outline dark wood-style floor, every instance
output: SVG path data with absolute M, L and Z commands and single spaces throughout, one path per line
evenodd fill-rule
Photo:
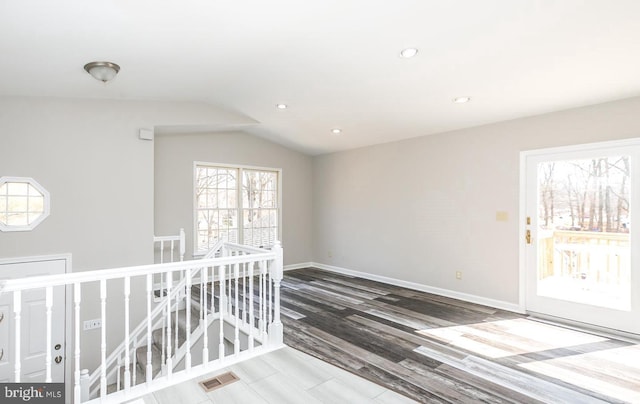
M 555 403 L 640 402 L 640 346 L 537 322 L 513 313 L 376 282 L 309 268 L 286 272 L 281 288 L 282 318 L 285 328 L 285 343 L 290 346 L 421 402 Z

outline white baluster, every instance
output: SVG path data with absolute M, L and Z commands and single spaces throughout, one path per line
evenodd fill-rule
M 271 325 L 272 321 L 273 299 L 272 290 L 273 292 L 273 283 L 272 285 L 273 279 L 271 273 L 268 274 L 268 279 L 267 283 L 268 287 L 268 317 L 267 324 Z
M 175 334 L 174 332 L 175 338 L 175 347 L 174 352 L 177 352 L 179 348 L 179 301 L 180 295 L 179 291 L 176 291 L 175 296 Z
M 188 373 L 191 369 L 191 327 L 191 297 L 192 275 L 191 268 L 187 268 L 185 275 L 186 276 L 185 283 L 185 294 L 186 304 L 185 311 L 186 315 L 185 319 L 186 335 L 186 347 L 187 351 L 185 357 L 185 368 Z
M 242 308 L 242 322 L 245 323 L 248 321 L 247 302 L 247 267 L 249 264 L 245 263 L 241 264 L 242 272 L 242 299 L 243 303 Z
M 160 243 L 160 263 L 164 263 L 164 240 L 161 240 Z
M 233 314 L 232 285 L 232 274 L 233 266 L 231 265 L 227 265 L 228 271 L 228 283 L 227 292 L 225 292 L 225 300 L 227 303 L 227 312 L 230 318 Z M 232 253 L 232 257 L 234 255 L 233 251 Z M 226 273 L 225 276 L 227 275 Z
M 74 283 L 74 308 L 75 314 L 74 318 L 75 322 L 75 336 L 74 340 L 75 348 L 75 361 L 74 384 L 74 403 L 81 403 L 81 392 L 80 375 L 81 371 L 80 366 L 80 325 L 81 321 L 80 316 L 81 290 L 80 283 Z
M 283 277 L 283 252 L 279 241 L 276 241 L 272 250 L 276 253 L 276 257 L 272 263 L 272 268 L 271 277 L 273 281 L 273 291 L 274 295 L 273 297 L 274 305 L 273 320 L 270 324 L 269 331 L 270 343 L 278 345 L 283 344 L 283 326 L 281 321 L 280 306 L 280 284 Z
M 152 367 L 152 327 L 151 310 L 153 290 L 153 274 L 148 274 L 146 279 L 147 301 L 147 351 L 146 376 L 146 382 L 149 383 L 152 381 L 153 370 Z
M 221 265 L 219 271 L 220 277 L 219 281 L 220 287 L 220 300 L 221 298 L 219 325 L 219 353 L 218 357 L 220 361 L 224 361 L 224 325 L 224 311 L 223 307 L 225 307 L 222 302 L 223 296 L 225 292 L 225 273 L 227 265 Z
M 174 240 L 171 240 L 170 243 L 170 257 L 171 261 L 169 262 L 174 262 Z
M 106 303 L 107 293 L 106 280 L 100 280 L 100 290 L 101 312 L 101 319 L 102 323 L 101 332 L 101 380 L 101 388 L 100 392 L 101 397 L 105 397 L 107 394 L 107 375 L 106 352 L 107 347 L 106 338 L 106 331 L 107 327 L 106 316 Z
M 170 298 L 172 290 L 172 272 L 168 270 L 166 280 L 167 278 L 167 299 L 166 312 L 168 313 L 167 318 L 166 330 L 167 334 L 166 354 L 167 356 L 166 361 L 166 365 L 167 375 L 170 380 L 173 372 L 172 365 L 171 323 L 171 298 Z
M 125 390 L 129 390 L 131 386 L 130 352 L 130 323 L 129 319 L 130 313 L 130 277 L 125 275 L 124 282 L 124 290 L 125 318 L 125 351 L 124 364 L 125 368 L 124 373 L 124 386 Z
M 162 317 L 163 315 L 162 324 L 163 329 L 161 334 L 161 343 L 162 347 L 161 352 L 161 365 L 162 375 L 166 374 L 166 330 L 163 330 L 166 326 L 167 318 L 167 311 L 166 304 L 162 310 Z
M 14 377 L 14 383 L 20 383 L 21 379 L 21 305 L 22 301 L 21 296 L 21 291 L 13 291 L 13 306 L 14 316 L 15 336 L 15 340 L 14 344 L 15 350 Z
M 254 263 L 250 263 L 248 271 L 249 283 L 249 329 L 248 348 L 251 353 L 254 348 L 254 337 L 253 333 L 255 321 L 254 316 L 253 290 L 254 285 L 253 284 L 253 273 Z
M 50 286 L 46 288 L 45 292 L 46 318 L 46 354 L 45 361 L 46 371 L 45 382 L 50 384 L 52 380 L 51 373 L 52 342 L 52 317 L 53 295 L 53 288 Z
M 204 303 L 203 298 L 205 286 L 205 284 L 203 281 L 203 273 L 205 273 L 205 271 L 202 267 L 200 270 L 200 297 L 199 301 L 200 307 L 199 317 L 200 327 L 204 327 L 203 323 L 204 321 L 203 311 Z
M 137 366 L 137 354 L 138 344 L 136 339 L 134 339 L 133 341 L 133 345 L 132 366 L 132 381 L 131 386 L 135 386 L 137 382 L 137 371 L 136 373 Z
M 186 239 L 185 232 L 183 228 L 181 228 L 179 232 L 180 242 L 179 249 L 180 247 L 180 259 L 181 263 L 184 259 L 184 257 L 186 250 Z
M 122 384 L 120 368 L 122 367 L 122 358 L 121 354 L 118 354 L 117 363 L 117 369 L 118 369 L 116 373 L 116 390 L 118 390 L 118 391 L 122 388 L 120 387 Z
M 240 347 L 239 336 L 239 320 L 240 316 L 239 309 L 239 264 L 234 264 L 235 288 L 235 325 L 234 352 L 235 356 L 239 354 Z
M 260 273 L 260 292 L 259 303 L 260 307 L 259 320 L 259 327 L 261 334 L 262 341 L 264 344 L 266 337 L 266 280 L 266 268 L 265 261 L 260 261 L 259 265 Z
M 207 316 L 208 312 L 207 305 L 207 292 L 208 272 L 208 268 L 202 268 L 201 273 L 201 281 L 203 286 L 204 292 L 202 298 L 203 304 L 200 309 L 202 314 L 203 340 L 203 365 L 206 369 L 208 366 L 209 359 L 208 340 L 208 320 Z M 212 288 L 211 306 L 213 311 L 215 311 L 214 298 Z

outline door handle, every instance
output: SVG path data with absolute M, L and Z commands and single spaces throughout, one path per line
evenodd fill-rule
M 56 356 L 54 360 L 57 363 L 55 364 L 60 364 L 62 361 L 62 356 Z
M 527 244 L 531 244 L 531 232 L 530 230 L 526 230 L 526 234 L 525 236 L 526 242 Z

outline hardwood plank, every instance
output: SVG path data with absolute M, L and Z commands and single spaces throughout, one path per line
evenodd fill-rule
M 311 268 L 286 272 L 282 287 L 282 304 L 287 312 L 281 317 L 285 327 L 285 343 L 293 347 L 420 402 L 555 403 L 594 402 L 635 402 L 640 386 L 640 346 L 529 320 L 524 316 L 505 311 L 364 279 Z

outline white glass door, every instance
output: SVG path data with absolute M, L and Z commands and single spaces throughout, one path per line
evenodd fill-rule
M 629 332 L 640 334 L 640 316 L 638 259 L 640 255 L 638 237 L 634 237 L 637 227 L 632 221 L 632 212 L 640 212 L 638 207 L 640 184 L 640 140 L 635 140 L 543 150 L 523 153 L 525 176 L 525 240 L 526 292 L 525 301 L 527 311 Z

